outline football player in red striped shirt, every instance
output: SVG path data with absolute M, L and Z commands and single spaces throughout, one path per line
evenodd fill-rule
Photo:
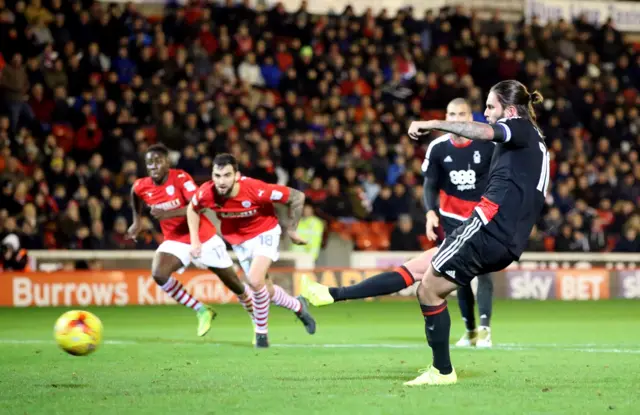
M 285 225 L 287 234 L 294 244 L 306 244 L 296 231 L 303 209 L 305 197 L 302 192 L 285 186 L 270 184 L 252 178 L 241 176 L 236 159 L 231 154 L 218 154 L 215 158 L 213 164 L 212 180 L 203 184 L 195 194 L 188 208 L 188 221 L 191 232 L 192 254 L 196 257 L 202 255 L 204 244 L 197 230 L 201 221 L 201 210 L 207 208 L 213 210 L 221 221 L 221 235 L 231 244 L 250 283 L 253 293 L 255 334 L 255 345 L 260 348 L 268 347 L 268 315 L 270 302 L 292 310 L 304 325 L 309 334 L 315 334 L 316 322 L 309 313 L 306 301 L 301 297 L 295 298 L 288 294 L 280 287 L 267 280 L 267 272 L 272 263 L 279 259 L 279 244 L 282 231 L 273 203 L 287 204 L 289 211 L 288 221 Z
M 210 307 L 205 305 L 188 293 L 182 284 L 171 275 L 175 272 L 182 273 L 192 262 L 189 229 L 186 216 L 187 207 L 197 188 L 191 176 L 183 170 L 171 169 L 168 157 L 168 149 L 162 145 L 152 145 L 145 154 L 145 163 L 149 176 L 135 181 L 131 191 L 131 202 L 133 209 L 133 223 L 128 230 L 128 236 L 135 240 L 142 229 L 140 219 L 144 205 L 149 206 L 151 215 L 159 220 L 164 240 L 156 251 L 152 264 L 152 277 L 163 290 L 179 303 L 195 310 L 198 318 L 197 334 L 202 337 L 210 330 L 212 321 L 217 313 Z M 212 270 L 227 287 L 237 295 L 240 302 L 249 313 L 253 315 L 252 300 L 249 287 L 241 282 L 235 272 L 232 261 L 227 252 L 225 243 L 216 233 L 215 226 L 206 218 L 199 222 L 198 234 L 202 242 L 202 253 L 195 264 Z

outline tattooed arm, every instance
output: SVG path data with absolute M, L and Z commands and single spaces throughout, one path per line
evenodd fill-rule
M 306 241 L 299 237 L 297 233 L 297 228 L 302 215 L 305 199 L 304 193 L 293 188 L 289 188 L 289 198 L 285 204 L 288 206 L 288 214 L 286 218 L 281 218 L 281 223 L 286 230 L 288 235 L 294 244 L 301 245 L 306 244 Z
M 416 121 L 412 122 L 408 132 L 410 137 L 415 140 L 421 136 L 428 134 L 432 130 L 438 130 L 447 132 L 473 140 L 485 140 L 490 141 L 494 139 L 494 129 L 491 125 L 477 122 L 464 122 L 450 121 L 433 120 L 429 121 Z

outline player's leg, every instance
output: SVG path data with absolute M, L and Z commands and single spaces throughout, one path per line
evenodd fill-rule
M 478 335 L 475 318 L 475 297 L 471 285 L 469 285 L 457 288 L 457 299 L 462 317 L 465 324 L 466 331 L 456 344 L 459 347 L 468 347 L 475 346 L 477 341 Z
M 301 281 L 301 290 L 302 296 L 308 299 L 314 306 L 321 306 L 331 304 L 338 301 L 374 297 L 396 293 L 414 284 L 415 281 L 419 281 L 427 270 L 432 256 L 435 252 L 437 248 L 432 248 L 409 261 L 396 269 L 378 274 L 372 277 L 368 278 L 357 284 L 346 287 L 328 287 L 310 280 L 309 278 L 303 277 Z
M 480 317 L 480 325 L 478 329 L 478 336 L 477 347 L 489 348 L 492 347 L 491 331 L 490 324 L 492 312 L 493 288 L 493 282 L 491 274 L 478 275 L 478 309 Z
M 242 282 L 237 275 L 236 271 L 232 266 L 224 269 L 210 268 L 230 290 L 236 294 L 239 302 L 252 319 L 254 311 L 252 293 L 251 287 L 247 284 Z
M 316 330 L 316 325 L 315 321 L 309 312 L 308 307 L 304 299 L 296 298 L 290 295 L 282 288 L 272 283 L 268 278 L 265 271 L 265 280 L 271 301 L 276 305 L 293 311 L 298 319 L 302 322 L 306 330 L 310 334 L 314 334 Z M 274 262 L 278 261 L 279 257 L 279 244 L 282 230 L 278 225 L 274 229 L 267 231 L 248 242 L 251 244 L 251 256 L 255 259 L 263 256 L 263 261 L 269 261 L 269 266 Z
M 247 278 L 253 292 L 253 317 L 255 325 L 256 343 L 256 347 L 261 348 L 265 348 L 269 346 L 268 339 L 268 320 L 270 301 L 270 295 L 265 281 L 268 270 L 272 262 L 271 259 L 264 256 L 258 256 L 252 259 L 247 274 Z
M 218 276 L 221 281 L 236 295 L 240 303 L 253 319 L 253 304 L 250 287 L 241 281 L 238 276 L 233 267 L 233 261 L 227 252 L 225 243 L 217 234 L 203 244 L 201 256 L 198 261 L 207 267 Z
M 475 346 L 477 338 L 477 330 L 475 316 L 475 297 L 472 289 L 470 285 L 458 287 L 457 291 L 457 300 L 462 318 L 465 324 L 466 330 L 460 339 L 455 345 L 459 347 L 468 347 Z M 441 216 L 441 222 L 446 236 L 451 234 L 464 223 L 457 219 L 445 216 Z
M 424 385 L 442 385 L 456 383 L 457 377 L 450 360 L 449 349 L 449 340 L 451 321 L 447 305 L 446 297 L 460 286 L 468 285 L 475 276 L 481 273 L 485 252 L 481 250 L 485 242 L 480 231 L 482 226 L 481 220 L 474 216 L 448 235 L 433 256 L 431 265 L 422 280 L 417 292 L 418 299 L 425 322 L 425 330 L 428 343 L 433 353 L 433 359 L 432 366 L 421 375 L 412 381 L 404 384 L 409 386 Z
M 451 362 L 450 357 L 449 339 L 451 324 L 446 298 L 450 293 L 457 289 L 458 285 L 453 282 L 441 277 L 431 266 L 418 286 L 417 295 L 421 310 L 424 317 L 426 338 L 433 355 L 432 366 L 415 379 L 404 384 L 408 386 L 429 385 L 442 385 L 457 383 L 457 376 Z
M 198 336 L 203 336 L 210 330 L 212 321 L 215 317 L 216 313 L 214 309 L 205 305 L 189 294 L 180 281 L 179 281 L 172 276 L 173 273 L 189 265 L 190 261 L 190 256 L 189 245 L 173 241 L 164 241 L 156 251 L 152 264 L 152 276 L 155 282 L 170 296 L 179 303 L 196 311 L 198 319 L 198 327 L 197 332 Z
M 266 282 L 271 297 L 271 301 L 276 305 L 293 311 L 298 319 L 302 322 L 307 332 L 313 335 L 316 331 L 316 324 L 315 320 L 311 315 L 308 308 L 308 303 L 303 296 L 294 297 L 286 292 L 283 288 L 273 283 L 273 281 L 267 276 Z

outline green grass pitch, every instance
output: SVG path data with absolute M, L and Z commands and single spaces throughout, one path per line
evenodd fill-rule
M 566 302 L 496 302 L 494 310 L 493 334 L 496 347 L 492 350 L 452 350 L 452 358 L 459 377 L 459 384 L 447 387 L 405 388 L 402 383 L 418 375 L 418 370 L 429 363 L 430 353 L 424 340 L 424 324 L 416 303 L 389 301 L 384 302 L 350 302 L 313 310 L 318 322 L 318 334 L 309 337 L 291 313 L 272 306 L 270 329 L 271 349 L 258 351 L 251 347 L 251 327 L 248 317 L 238 305 L 216 307 L 219 313 L 211 332 L 203 340 L 195 336 L 196 318 L 189 310 L 175 306 L 88 309 L 100 316 L 105 326 L 105 343 L 90 357 L 72 357 L 58 350 L 52 339 L 52 324 L 64 309 L 0 309 L 0 414 L 350 414 L 638 414 L 640 401 L 640 301 Z M 453 325 L 451 339 L 454 343 L 463 331 L 457 306 L 450 302 Z

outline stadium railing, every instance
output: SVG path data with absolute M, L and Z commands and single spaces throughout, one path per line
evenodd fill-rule
M 44 271 L 59 269 L 61 263 L 72 261 L 101 261 L 105 269 L 131 269 L 148 268 L 155 252 L 151 250 L 126 250 L 122 251 L 112 250 L 107 251 L 95 250 L 35 250 L 29 252 L 32 268 Z M 632 253 L 568 253 L 546 252 L 525 252 L 518 263 L 514 263 L 512 267 L 523 269 L 556 268 L 568 267 L 575 268 L 640 269 L 640 254 Z M 356 251 L 351 254 L 350 266 L 354 268 L 380 268 L 396 266 L 422 252 L 374 251 L 362 252 Z M 316 264 L 312 254 L 285 251 L 280 253 L 280 259 L 276 265 L 282 267 L 288 267 L 300 270 L 315 268 Z M 235 259 L 235 254 L 230 252 L 231 256 Z
M 509 268 L 532 269 L 574 268 L 581 269 L 596 268 L 619 269 L 640 269 L 640 253 L 570 253 L 548 252 L 525 252 L 517 263 L 513 263 Z M 422 252 L 390 252 L 354 252 L 351 256 L 351 266 L 361 268 L 375 268 L 397 266 Z
M 105 269 L 130 269 L 149 268 L 154 255 L 155 251 L 151 250 L 34 250 L 29 252 L 31 269 L 45 271 L 53 271 L 59 269 L 62 263 L 73 261 L 101 261 Z M 280 253 L 279 265 L 291 267 L 298 270 L 313 269 L 315 265 L 315 261 L 312 254 L 285 251 Z M 236 259 L 235 253 L 229 252 L 233 259 Z

